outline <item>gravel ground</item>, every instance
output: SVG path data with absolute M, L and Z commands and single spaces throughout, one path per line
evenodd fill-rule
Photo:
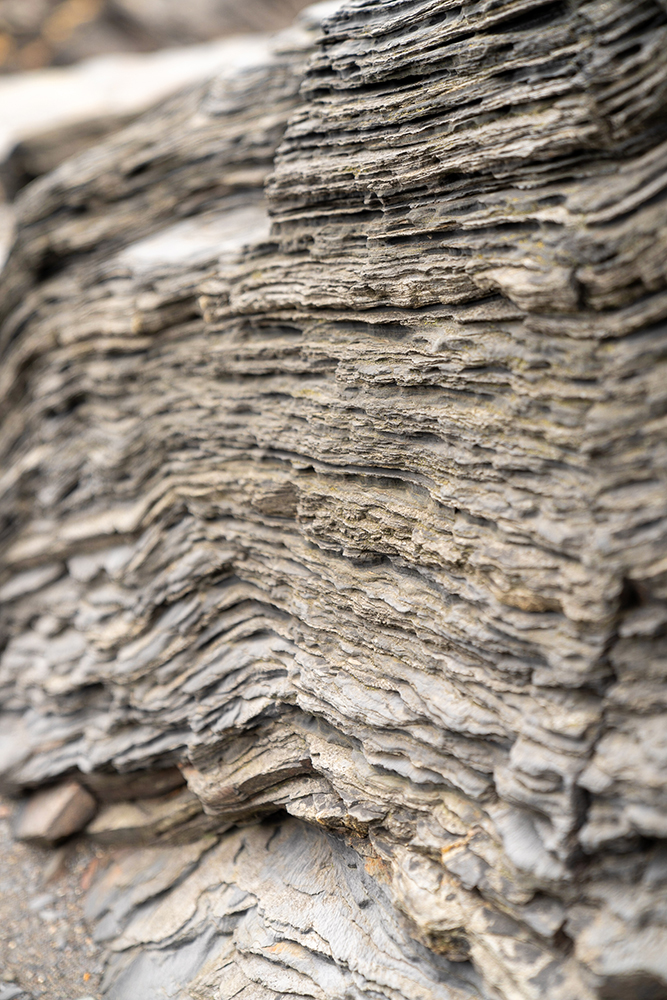
M 13 806 L 0 799 L 0 1000 L 27 1000 L 32 997 L 48 1000 L 100 1000 L 99 983 L 102 970 L 100 949 L 93 942 L 82 911 L 83 897 L 104 855 L 102 850 L 82 841 L 75 841 L 57 850 L 44 850 L 12 841 L 9 819 Z

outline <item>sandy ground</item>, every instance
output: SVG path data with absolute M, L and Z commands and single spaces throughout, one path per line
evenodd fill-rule
M 103 856 L 101 850 L 78 840 L 59 850 L 44 850 L 12 842 L 9 820 L 13 806 L 0 799 L 0 1000 L 27 1000 L 32 997 L 47 1000 L 98 1000 L 101 969 L 101 951 L 94 943 L 82 912 L 83 895 L 90 884 Z

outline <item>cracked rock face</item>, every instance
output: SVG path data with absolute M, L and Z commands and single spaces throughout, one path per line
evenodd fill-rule
M 114 1000 L 142 997 L 507 1000 L 661 1000 L 667 993 L 667 728 L 665 724 L 667 607 L 667 335 L 667 8 L 654 0 L 356 1 L 319 7 L 244 66 L 184 93 L 25 189 L 18 202 L 18 238 L 5 270 L 2 383 L 3 550 L 0 773 L 13 795 L 76 779 L 100 804 L 88 834 L 119 846 L 118 860 L 90 890 L 89 911 L 108 950 L 105 994 Z

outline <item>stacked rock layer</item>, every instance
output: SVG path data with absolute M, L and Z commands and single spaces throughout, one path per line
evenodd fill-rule
M 105 989 L 110 998 L 142 996 L 422 1000 L 659 1000 L 667 994 L 666 638 L 667 632 L 667 7 L 656 0 L 354 0 L 319 21 L 323 5 L 247 65 L 179 96 L 27 188 L 20 197 L 18 238 L 5 271 L 2 384 L 2 782 L 12 795 L 74 779 L 100 804 L 87 832 L 105 842 L 135 845 L 92 889 L 88 909 L 109 952 Z

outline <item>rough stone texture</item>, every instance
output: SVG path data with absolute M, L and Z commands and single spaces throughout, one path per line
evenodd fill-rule
M 13 831 L 16 839 L 37 842 L 53 843 L 68 837 L 84 829 L 95 814 L 97 808 L 95 800 L 77 781 L 70 781 L 49 789 L 39 792 L 32 797 L 18 813 Z
M 653 0 L 470 0 L 352 0 L 316 29 L 283 35 L 263 61 L 179 97 L 27 188 L 18 201 L 18 239 L 6 268 L 2 350 L 4 515 L 2 782 L 14 794 L 66 775 L 125 774 L 178 765 L 211 823 L 176 848 L 163 841 L 134 851 L 92 890 L 90 910 L 110 951 L 104 988 L 113 1000 L 141 996 L 374 998 L 471 997 L 493 1000 L 659 1000 L 667 994 L 665 636 L 667 632 L 666 343 L 667 287 L 667 8 Z

